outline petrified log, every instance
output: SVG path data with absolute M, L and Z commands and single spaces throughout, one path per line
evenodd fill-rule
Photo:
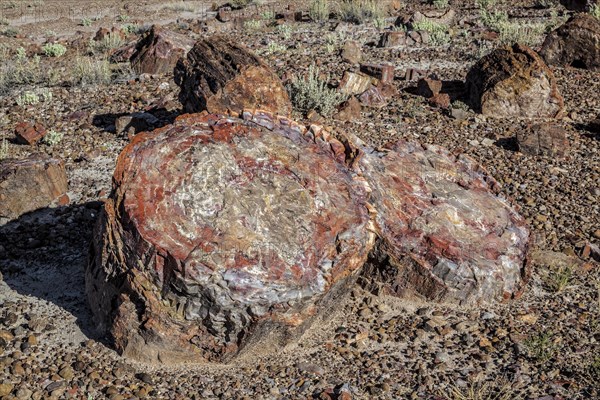
M 0 163 L 0 223 L 4 223 L 27 212 L 46 207 L 66 193 L 68 184 L 64 164 L 61 160 L 38 156 L 33 156 L 22 160 L 6 160 Z
M 135 52 L 130 59 L 131 64 L 133 68 L 137 73 L 160 74 L 172 73 L 177 62 L 183 56 L 192 48 L 194 41 L 186 36 L 167 30 L 158 25 L 153 25 L 143 38 L 137 43 Z
M 523 263 L 527 252 L 529 233 L 524 220 L 498 193 L 498 185 L 475 161 L 464 155 L 454 156 L 441 147 L 400 141 L 381 151 L 360 146 L 365 155 L 359 161 L 361 170 L 372 191 L 370 201 L 377 211 L 375 223 L 380 241 L 364 274 L 382 283 L 387 293 L 402 296 L 415 296 L 427 299 L 465 304 L 517 296 L 528 273 Z
M 175 81 L 181 88 L 179 99 L 187 112 L 198 112 L 206 110 L 215 114 L 239 113 L 246 109 L 261 109 L 281 115 L 290 115 L 292 108 L 288 94 L 277 75 L 257 56 L 241 45 L 235 44 L 222 37 L 214 36 L 210 38 L 198 41 L 185 59 L 180 60 L 177 64 L 175 72 Z
M 589 11 L 592 6 L 600 4 L 599 0 L 560 0 L 560 2 L 563 6 L 569 10 L 576 11 Z
M 587 69 L 596 71 L 600 70 L 600 20 L 589 14 L 584 13 L 573 16 L 564 24 L 554 31 L 548 34 L 544 42 L 540 53 L 547 63 L 551 65 L 568 66 Z
M 286 119 L 250 117 L 257 122 L 192 115 L 181 118 L 172 126 L 137 135 L 120 156 L 114 176 L 115 189 L 100 220 L 87 280 L 88 298 L 100 328 L 109 330 L 119 351 L 128 356 L 147 361 L 223 360 L 236 353 L 247 343 L 267 340 L 276 342 L 301 333 L 315 314 L 327 309 L 329 302 L 355 279 L 373 244 L 374 234 L 367 227 L 370 222 L 364 182 L 353 175 L 345 164 L 345 147 L 335 139 L 309 131 Z
M 564 106 L 563 98 L 558 91 L 555 78 L 540 56 L 527 46 L 516 44 L 511 47 L 499 48 L 479 60 L 471 69 L 467 75 L 466 82 L 472 108 L 486 115 L 504 117 L 558 117 L 562 114 Z
M 287 119 L 260 112 L 245 112 L 242 119 L 197 114 L 180 117 L 174 125 L 136 136 L 119 157 L 114 177 L 114 190 L 98 223 L 86 281 L 87 296 L 100 328 L 110 331 L 119 352 L 140 360 L 168 362 L 230 359 L 246 346 L 276 346 L 295 338 L 318 316 L 325 315 L 340 295 L 344 296 L 371 254 L 367 273 L 393 295 L 409 295 L 464 304 L 486 302 L 518 295 L 525 274 L 524 259 L 528 244 L 528 232 L 521 217 L 497 193 L 497 185 L 471 158 L 452 156 L 441 148 L 400 142 L 384 151 L 370 149 L 354 137 L 339 143 L 320 127 L 307 129 Z
M 559 158 L 563 158 L 568 152 L 570 146 L 564 128 L 556 124 L 543 122 L 529 125 L 527 128 L 518 132 L 516 137 L 519 150 L 524 154 L 550 156 Z

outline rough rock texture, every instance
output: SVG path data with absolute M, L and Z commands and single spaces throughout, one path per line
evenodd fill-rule
M 286 119 L 275 120 L 247 114 L 247 118 L 257 122 L 192 115 L 181 118 L 172 126 L 137 135 L 120 156 L 114 177 L 115 191 L 106 204 L 99 226 L 87 278 L 88 298 L 101 329 L 109 328 L 118 350 L 128 356 L 146 361 L 223 360 L 236 353 L 247 343 L 268 339 L 267 347 L 301 332 L 314 314 L 323 311 L 334 296 L 355 279 L 373 244 L 374 236 L 368 225 L 370 221 L 364 182 L 355 178 L 346 165 L 345 148 L 340 142 L 304 129 Z
M 342 93 L 349 95 L 357 95 L 362 93 L 370 87 L 379 83 L 378 79 L 361 72 L 356 72 L 346 71 L 343 76 L 338 86 L 338 90 Z
M 502 117 L 558 117 L 562 114 L 564 106 L 563 98 L 558 91 L 554 76 L 539 55 L 526 46 L 516 44 L 511 47 L 497 49 L 479 60 L 471 69 L 467 75 L 466 84 L 471 103 L 474 109 L 486 115 Z
M 193 46 L 193 40 L 185 36 L 165 29 L 157 25 L 153 25 L 143 38 L 137 43 L 136 50 L 130 60 L 132 67 L 137 73 L 160 74 L 172 73 L 178 60 L 186 54 Z
M 26 122 L 20 122 L 15 128 L 15 134 L 17 142 L 21 144 L 32 145 L 36 143 L 46 135 L 47 131 L 41 124 L 37 123 L 33 124 Z
M 431 10 L 424 13 L 418 11 L 414 13 L 410 20 L 410 24 L 418 23 L 427 22 L 445 26 L 450 27 L 455 24 L 456 16 L 456 11 L 452 9 L 448 9 L 446 10 Z
M 222 114 L 231 113 L 239 113 L 246 109 L 261 109 L 281 115 L 290 115 L 292 108 L 288 94 L 277 75 L 259 58 L 248 50 L 240 45 L 232 43 L 221 37 L 215 36 L 197 42 L 184 60 L 178 61 L 175 73 L 175 80 L 181 89 L 179 97 L 182 104 L 187 112 L 197 112 L 206 110 L 211 113 Z
M 589 11 L 592 6 L 595 5 L 600 4 L 599 0 L 560 0 L 560 2 L 563 6 L 569 10 L 576 11 Z
M 540 53 L 545 60 L 549 65 L 569 66 L 574 67 L 588 69 L 597 71 L 600 70 L 600 20 L 589 14 L 583 13 L 572 17 L 564 24 L 547 36 L 544 42 Z
M 68 184 L 63 161 L 39 156 L 32 156 L 22 160 L 6 160 L 0 163 L 0 223 L 4 223 L 27 212 L 46 207 L 66 193 Z
M 464 155 L 454 156 L 442 148 L 432 145 L 422 145 L 401 141 L 382 151 L 364 148 L 365 156 L 360 159 L 360 166 L 371 188 L 371 202 L 376 208 L 376 228 L 381 239 L 365 272 L 366 276 L 378 275 L 387 293 L 403 296 L 415 296 L 433 300 L 463 303 L 472 303 L 501 298 L 510 298 L 519 294 L 527 273 L 523 261 L 528 250 L 529 232 L 523 219 L 498 192 L 497 183 L 473 160 Z
M 566 136 L 565 131 L 560 125 L 549 123 L 536 123 L 517 133 L 517 143 L 520 151 L 525 154 L 532 155 L 540 155 L 560 157 L 564 157 L 567 153 L 569 149 L 569 142 Z
M 356 41 L 349 40 L 345 42 L 340 54 L 342 59 L 347 62 L 351 64 L 356 64 L 361 62 L 363 56 L 362 49 L 360 43 Z

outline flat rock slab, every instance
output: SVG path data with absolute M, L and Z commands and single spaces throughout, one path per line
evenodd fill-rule
M 356 179 L 345 164 L 344 146 L 336 140 L 308 131 L 286 119 L 261 119 L 260 114 L 247 117 L 255 121 L 194 116 L 181 117 L 173 126 L 137 135 L 120 156 L 114 177 L 116 191 L 107 202 L 99 227 L 87 283 L 89 301 L 102 328 L 109 328 L 118 349 L 125 355 L 146 361 L 225 360 L 249 342 L 268 341 L 267 347 L 281 339 L 302 331 L 312 316 L 324 310 L 329 297 L 355 279 L 373 244 L 374 234 L 366 227 L 370 222 L 364 182 Z
M 480 59 L 471 69 L 467 75 L 466 80 L 467 89 L 473 109 L 485 115 L 501 117 L 548 118 L 561 117 L 564 107 L 564 101 L 558 90 L 555 77 L 539 55 L 528 47 L 516 44 L 511 47 L 506 47 L 497 49 Z
M 41 208 L 47 207 L 60 197 L 66 193 L 68 184 L 64 163 L 60 160 L 39 156 L 33 156 L 22 160 L 5 160 L 0 163 L 0 224 L 16 218 L 25 213 Z
M 323 316 L 347 291 L 371 256 L 364 275 L 386 288 L 390 294 L 469 304 L 505 299 L 518 295 L 526 275 L 525 260 L 529 234 L 524 221 L 497 192 L 497 185 L 471 158 L 452 155 L 440 148 L 400 142 L 383 150 L 370 149 L 354 137 L 338 141 L 320 126 L 305 128 L 285 118 L 261 112 L 243 112 L 243 119 L 196 114 L 179 117 L 174 125 L 137 135 L 119 157 L 114 177 L 114 189 L 99 220 L 86 280 L 88 298 L 100 328 L 110 333 L 119 352 L 142 362 L 227 361 L 245 348 L 272 349 L 298 337 L 316 316 Z
M 581 13 L 572 17 L 564 24 L 547 36 L 542 46 L 540 53 L 548 64 L 566 67 L 576 67 L 596 71 L 600 71 L 600 20 L 592 15 L 585 13 Z
M 287 92 L 278 76 L 257 56 L 241 45 L 233 43 L 222 37 L 213 36 L 197 42 L 185 59 L 181 59 L 177 64 L 175 71 L 175 80 L 181 89 L 179 97 L 185 111 L 190 113 L 205 111 L 217 114 L 238 114 L 247 109 L 260 109 L 281 115 L 291 115 L 292 106 Z

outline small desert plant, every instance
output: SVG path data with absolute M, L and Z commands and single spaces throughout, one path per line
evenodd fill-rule
M 87 27 L 91 26 L 93 21 L 91 20 L 93 19 L 89 18 L 85 17 L 87 18 L 82 18 L 80 25 L 86 27 Z
M 599 4 L 595 4 L 591 6 L 590 11 L 589 11 L 591 15 L 599 19 L 600 19 L 600 6 Z
M 42 138 L 42 142 L 50 146 L 53 146 L 61 142 L 64 136 L 64 133 L 53 130 L 51 130 L 46 133 L 46 135 Z
M 138 33 L 140 29 L 138 25 L 136 24 L 127 23 L 127 24 L 122 25 L 121 28 L 126 35 L 128 35 L 134 33 Z
M 553 341 L 553 336 L 552 332 L 544 332 L 537 335 L 531 337 L 524 342 L 525 347 L 529 354 L 529 356 L 536 360 L 541 362 L 545 362 L 552 358 L 556 350 L 555 345 Z
M 573 267 L 569 265 L 564 265 L 553 269 L 546 272 L 549 272 L 543 279 L 546 286 L 553 292 L 558 293 L 563 291 L 569 284 L 572 278 L 573 272 Z
M 271 20 L 275 18 L 275 14 L 274 11 L 270 10 L 268 10 L 261 13 L 261 18 L 264 20 Z
M 67 50 L 67 49 L 64 45 L 57 43 L 48 43 L 42 47 L 42 49 L 45 55 L 49 57 L 59 57 L 65 54 Z
M 291 38 L 292 34 L 292 27 L 288 25 L 284 24 L 277 26 L 277 30 L 285 40 L 289 40 Z
M 450 38 L 445 25 L 440 24 L 426 20 L 422 20 L 424 21 L 417 22 L 412 25 L 412 29 L 415 31 L 421 31 L 428 32 L 430 37 L 430 41 L 432 45 L 441 45 L 446 44 L 450 42 Z
M 501 43 L 508 44 L 519 43 L 531 46 L 541 42 L 546 31 L 546 25 L 541 23 L 530 23 L 526 24 L 520 23 L 507 23 L 501 25 L 498 30 Z
M 178 1 L 180 2 L 170 3 L 163 7 L 163 10 L 166 10 L 176 12 L 194 12 L 195 8 L 191 5 L 189 3 L 187 4 L 183 1 Z
M 120 22 L 128 22 L 130 20 L 130 16 L 128 15 L 122 14 L 117 17 L 117 21 Z
M 433 6 L 439 9 L 443 9 L 448 7 L 449 3 L 449 0 L 433 0 L 432 2 Z
M 89 49 L 91 53 L 106 53 L 111 51 L 120 47 L 125 43 L 119 34 L 115 32 L 111 32 L 103 37 L 101 41 L 90 41 Z
M 287 47 L 283 45 L 281 45 L 275 42 L 270 42 L 267 47 L 267 53 L 269 54 L 285 52 L 287 49 Z
M 9 25 L 9 23 L 7 19 L 2 17 L 0 17 L 0 25 Z
M 499 30 L 501 26 L 508 23 L 508 14 L 504 11 L 495 11 L 491 12 L 486 10 L 487 9 L 482 9 L 481 14 L 481 20 L 484 25 L 491 29 L 495 30 Z
M 49 102 L 52 100 L 53 96 L 52 92 L 47 88 L 43 88 L 38 91 L 38 92 L 43 102 Z
M 19 106 L 33 105 L 39 103 L 40 99 L 39 99 L 38 95 L 31 91 L 26 91 L 21 94 L 21 95 L 17 97 L 16 102 Z
M 8 142 L 4 137 L 0 143 L 0 160 L 2 160 L 8 158 L 9 153 L 9 149 Z
M 476 4 L 478 8 L 487 10 L 495 6 L 497 2 L 497 0 L 476 0 Z
M 339 45 L 340 38 L 337 34 L 333 33 L 331 33 L 326 35 L 325 40 L 325 48 L 327 52 L 327 53 L 331 53 L 337 50 L 337 49 Z
M 76 58 L 72 74 L 72 78 L 73 84 L 79 85 L 108 84 L 111 80 L 111 73 L 109 61 L 103 57 L 99 59 L 90 57 Z
M 19 34 L 18 30 L 10 26 L 0 31 L 0 35 L 8 37 L 15 37 Z
M 385 18 L 385 10 L 377 0 L 342 0 L 339 4 L 339 14 L 342 20 L 355 23 L 364 23 L 368 21 L 373 21 Z
M 258 20 L 249 20 L 244 22 L 244 28 L 247 30 L 254 31 L 259 30 L 262 26 L 262 21 Z
M 522 399 L 523 397 L 520 389 L 516 387 L 514 383 L 509 382 L 505 379 L 498 379 L 494 382 L 472 383 L 465 388 L 461 388 L 457 386 L 451 386 L 450 390 L 442 394 L 443 397 L 449 400 L 513 400 Z
M 324 80 L 320 78 L 320 71 L 313 63 L 309 68 L 307 74 L 303 77 L 296 77 L 288 88 L 292 102 L 297 109 L 302 112 L 307 112 L 314 109 L 324 116 L 328 116 L 332 114 L 340 103 L 346 100 L 346 96 L 327 86 L 327 82 L 328 78 Z
M 329 0 L 312 0 L 309 7 L 309 15 L 312 20 L 318 22 L 325 21 L 329 19 L 330 9 Z

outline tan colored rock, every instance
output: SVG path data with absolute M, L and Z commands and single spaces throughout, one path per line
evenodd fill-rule
M 589 14 L 585 13 L 581 13 L 572 17 L 564 24 L 552 32 L 548 34 L 539 53 L 549 65 L 556 65 L 566 67 L 574 67 L 587 69 L 596 71 L 600 71 L 600 20 Z
M 349 95 L 357 95 L 361 94 L 367 90 L 371 85 L 378 85 L 378 80 L 364 73 L 356 72 L 346 71 L 343 76 L 338 86 L 338 90 L 342 93 Z
M 564 107 L 563 99 L 558 90 L 555 77 L 538 54 L 527 46 L 516 44 L 511 47 L 499 48 L 479 60 L 471 69 L 466 78 L 466 85 L 471 104 L 474 110 L 489 116 L 504 117 L 553 118 L 562 116 Z
M 355 41 L 346 41 L 341 51 L 341 58 L 346 62 L 353 64 L 357 64 L 361 61 L 363 56 L 361 47 L 359 43 Z
M 339 112 L 334 115 L 333 118 L 340 121 L 353 121 L 360 118 L 362 108 L 361 104 L 356 97 L 352 96 L 345 102 L 341 106 Z
M 211 113 L 225 114 L 230 113 L 238 114 L 245 109 L 261 109 L 281 115 L 287 115 L 291 113 L 292 107 L 288 94 L 278 76 L 261 59 L 239 44 L 235 44 L 222 37 L 214 36 L 209 38 L 198 41 L 186 57 L 178 62 L 175 72 L 175 80 L 181 89 L 179 98 L 186 112 L 198 112 L 206 110 Z

